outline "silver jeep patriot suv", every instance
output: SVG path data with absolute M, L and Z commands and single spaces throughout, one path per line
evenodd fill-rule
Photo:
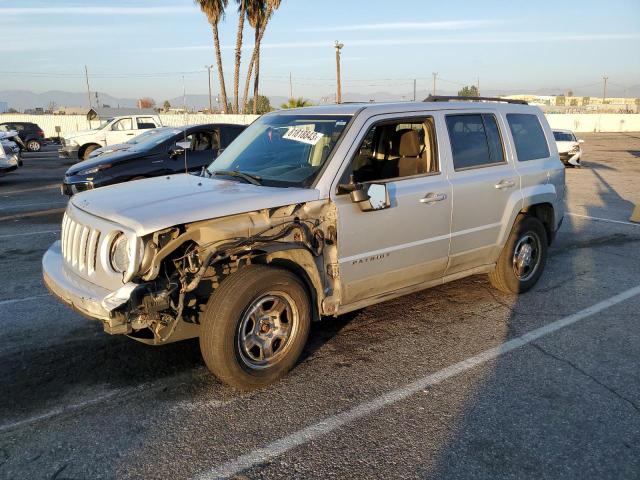
M 312 320 L 337 315 L 469 275 L 487 273 L 494 287 L 516 295 L 533 287 L 544 270 L 548 249 L 563 219 L 564 173 L 552 132 L 539 108 L 519 102 L 477 98 L 468 101 L 447 97 L 430 97 L 423 102 L 384 104 L 345 104 L 272 112 L 253 122 L 201 175 L 181 174 L 130 182 L 76 195 L 71 199 L 63 219 L 61 240 L 54 243 L 43 257 L 44 280 L 53 295 L 86 316 L 103 322 L 106 333 L 126 335 L 154 346 L 197 336 L 206 365 L 220 380 L 241 389 L 257 388 L 281 378 L 294 366 L 305 345 Z

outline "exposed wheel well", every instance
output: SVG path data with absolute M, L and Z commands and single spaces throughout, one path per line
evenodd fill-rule
M 548 203 L 533 204 L 523 209 L 521 212 L 538 218 L 543 224 L 547 233 L 548 243 L 551 244 L 555 236 L 556 232 L 555 212 L 552 204 Z
M 312 321 L 316 321 L 320 319 L 320 313 L 319 315 L 317 293 L 310 278 L 304 268 L 292 261 L 284 258 L 275 258 L 268 262 L 266 256 L 260 256 L 252 258 L 252 262 L 276 267 L 288 270 L 299 278 L 303 283 L 309 295 L 310 303 L 313 308 L 312 315 Z

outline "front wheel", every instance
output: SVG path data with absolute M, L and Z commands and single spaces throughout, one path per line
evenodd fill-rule
M 294 274 L 286 270 L 262 265 L 248 265 L 225 279 L 211 297 L 202 316 L 200 340 L 200 348 L 207 367 L 223 382 L 241 390 L 250 390 L 268 385 L 283 377 L 295 364 L 303 350 L 310 329 L 310 301 L 306 288 Z
M 547 233 L 543 224 L 538 218 L 527 215 L 519 215 L 514 223 L 512 230 L 493 271 L 489 273 L 489 279 L 494 287 L 506 293 L 523 293 L 531 289 L 537 282 L 541 275 L 546 263 L 548 247 Z
M 40 142 L 36 140 L 29 140 L 26 145 L 28 151 L 32 152 L 36 152 L 40 151 L 42 146 Z

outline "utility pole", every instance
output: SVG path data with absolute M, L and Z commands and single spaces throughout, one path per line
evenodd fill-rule
M 416 99 L 416 79 L 413 79 L 413 100 L 415 103 Z
M 607 82 L 609 77 L 607 76 L 603 76 L 604 83 L 603 90 L 603 106 L 606 99 L 607 89 Z
M 336 41 L 334 45 L 336 50 L 336 66 L 337 86 L 336 103 L 342 103 L 341 88 L 341 66 L 340 62 L 341 58 L 341 50 L 345 45 Z
M 208 71 L 208 82 L 209 102 L 209 114 L 213 113 L 212 106 L 212 101 L 211 80 L 211 69 L 215 66 L 213 65 L 205 65 L 205 69 L 206 67 Z
M 85 67 L 85 77 L 86 81 L 87 91 L 89 106 L 90 110 L 92 108 L 92 104 L 91 97 L 89 82 L 88 75 L 88 70 L 86 64 Z
M 477 95 L 480 96 L 481 96 L 480 91 L 480 80 L 478 75 L 477 80 L 477 87 L 476 85 L 477 91 Z
M 437 72 L 433 72 L 432 74 L 433 78 L 433 88 L 432 95 L 435 96 L 436 94 L 436 81 L 438 73 Z
M 290 93 L 289 98 L 293 99 L 293 94 L 292 79 L 292 75 L 291 71 L 289 75 Z

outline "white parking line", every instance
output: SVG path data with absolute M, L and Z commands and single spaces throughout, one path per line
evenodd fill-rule
M 323 420 L 239 457 L 196 477 L 200 480 L 226 478 L 233 476 L 247 469 L 277 457 L 294 448 L 312 441 L 362 417 L 394 404 L 433 385 L 437 384 L 541 338 L 635 296 L 640 294 L 640 285 L 639 285 L 569 316 L 555 321 L 460 362 L 423 377 L 407 385 L 386 393 L 346 411 Z
M 56 233 L 60 233 L 60 229 L 56 230 L 41 231 L 22 233 L 12 234 L 0 235 L 0 239 L 5 238 L 9 238 L 23 236 L 37 235 L 41 234 Z
M 40 187 L 29 188 L 25 189 L 17 190 L 13 190 L 2 192 L 1 191 L 0 195 L 5 196 L 12 194 L 25 193 L 43 190 L 53 189 L 57 189 L 61 188 L 59 183 L 57 184 L 53 184 Z
M 0 432 L 6 431 L 25 426 L 30 424 L 49 419 L 53 417 L 84 408 L 107 400 L 122 394 L 125 394 L 134 389 L 118 389 L 80 403 L 72 404 L 61 407 L 48 412 L 15 422 L 1 425 L 0 428 Z
M 610 219 L 599 217 L 595 217 L 591 216 L 572 213 L 566 212 L 566 216 L 567 215 L 575 217 L 583 218 L 591 220 L 600 221 L 619 224 L 630 225 L 639 227 L 640 225 L 640 224 L 626 221 L 623 221 Z
M 15 208 L 19 208 L 35 206 L 48 205 L 66 205 L 67 203 L 66 201 L 62 201 L 54 202 L 48 201 L 50 202 L 43 202 L 24 204 L 11 205 L 7 206 L 0 207 L 0 210 L 6 210 Z
M 39 298 L 48 297 L 51 295 L 47 294 L 42 294 L 33 296 L 14 299 L 5 300 L 1 300 L 0 302 L 0 306 L 3 306 L 18 303 L 34 300 L 38 299 Z

